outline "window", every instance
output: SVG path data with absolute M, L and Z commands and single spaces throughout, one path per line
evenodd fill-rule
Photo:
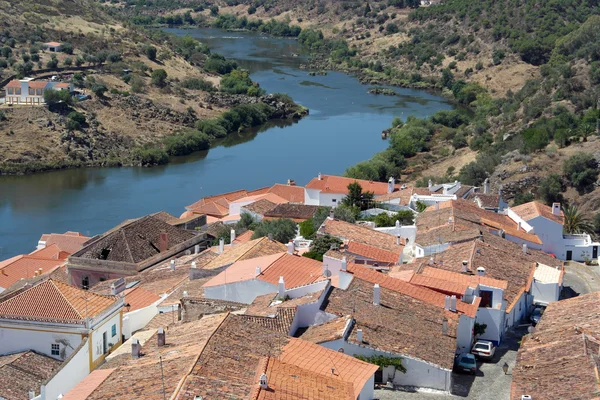
M 42 89 L 36 89 L 36 95 L 41 96 L 42 94 Z
M 55 356 L 59 356 L 60 354 L 60 345 L 58 344 L 51 344 L 51 355 Z
M 332 199 L 332 202 L 335 203 L 337 202 L 337 199 Z
M 10 95 L 14 94 L 14 89 L 12 88 L 8 88 L 8 94 Z
M 113 324 L 111 330 L 112 337 L 116 336 L 117 332 L 116 328 L 116 324 Z
M 33 88 L 29 88 L 29 95 L 35 95 L 35 89 Z
M 492 291 L 486 291 L 482 290 L 481 289 L 480 294 L 481 299 L 480 306 L 482 308 L 492 307 L 493 293 Z
M 15 88 L 15 94 L 17 95 L 21 95 L 21 88 Z
M 82 289 L 87 290 L 89 287 L 89 279 L 88 277 L 84 277 L 82 280 Z

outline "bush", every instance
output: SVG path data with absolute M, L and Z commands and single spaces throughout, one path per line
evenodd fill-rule
M 312 218 L 299 223 L 299 227 L 300 235 L 306 239 L 313 239 L 316 232 L 316 231 L 313 225 L 314 221 Z
M 130 80 L 131 91 L 135 93 L 142 93 L 145 89 L 145 85 L 144 81 L 141 77 L 137 76 L 132 76 Z
M 47 105 L 51 108 L 61 105 L 62 107 L 66 107 L 72 104 L 73 100 L 71 95 L 69 91 L 63 90 L 55 90 L 51 89 L 49 90 L 45 90 L 43 94 L 44 100 Z
M 180 86 L 186 89 L 195 90 L 201 90 L 211 92 L 216 90 L 212 83 L 203 79 L 199 78 L 186 78 L 181 82 Z
M 61 51 L 64 53 L 71 55 L 73 54 L 73 46 L 71 43 L 65 42 L 61 44 Z
M 212 137 L 221 138 L 227 136 L 228 131 L 215 120 L 200 120 L 196 122 L 196 129 Z
M 304 253 L 303 256 L 314 259 L 319 261 L 323 261 L 323 255 L 333 247 L 339 247 L 343 242 L 337 238 L 330 235 L 325 235 L 323 236 L 319 236 L 313 240 L 310 247 L 308 252 Z
M 75 111 L 73 111 L 68 114 L 67 118 L 76 122 L 82 125 L 83 125 L 86 123 L 86 119 L 84 115 L 82 113 Z
M 247 9 L 247 13 L 250 15 L 254 14 L 255 12 L 256 14 L 257 9 L 256 7 L 252 5 L 253 6 L 251 6 Z
M 588 153 L 576 153 L 564 162 L 563 167 L 563 173 L 571 185 L 577 189 L 580 194 L 593 190 L 594 184 L 598 177 L 598 164 L 592 155 Z
M 151 77 L 151 84 L 157 87 L 163 87 L 166 85 L 167 73 L 164 69 L 157 69 L 152 72 Z
M 544 201 L 548 205 L 552 205 L 553 202 L 563 203 L 564 201 L 562 194 L 563 188 L 562 181 L 561 177 L 557 174 L 552 174 L 545 178 L 541 181 L 538 187 L 537 192 L 538 197 Z
M 106 86 L 102 84 L 94 84 L 91 89 L 92 91 L 97 97 L 102 98 L 103 98 L 106 91 L 108 90 Z
M 164 141 L 165 150 L 169 156 L 180 156 L 190 154 L 196 151 L 207 150 L 210 146 L 210 139 L 208 135 L 202 132 L 196 131 L 190 131 L 167 137 Z
M 218 6 L 214 5 L 209 8 L 211 17 L 212 16 L 217 16 L 219 12 L 219 10 Z
M 204 65 L 205 70 L 211 72 L 215 72 L 223 75 L 229 73 L 233 70 L 237 68 L 237 63 L 234 61 L 227 60 L 221 55 L 215 53 L 211 53 Z
M 163 149 L 150 147 L 148 148 L 138 148 L 134 149 L 133 153 L 133 157 L 137 162 L 143 166 L 161 165 L 169 162 L 168 154 Z
M 248 71 L 236 69 L 227 74 L 222 77 L 220 85 L 220 91 L 225 93 L 236 94 L 245 94 L 257 96 L 265 92 L 260 90 L 256 91 L 251 88 L 255 88 L 254 84 L 250 78 Z
M 385 28 L 386 34 L 394 34 L 399 32 L 399 29 L 396 23 L 388 23 Z
M 273 239 L 282 243 L 287 243 L 296 236 L 296 223 L 289 219 L 277 219 L 275 220 L 264 220 L 256 225 L 252 238 L 254 239 L 267 236 L 271 234 Z
M 146 53 L 147 58 L 153 61 L 156 60 L 157 53 L 157 49 L 153 46 L 149 45 L 144 48 L 145 55 Z

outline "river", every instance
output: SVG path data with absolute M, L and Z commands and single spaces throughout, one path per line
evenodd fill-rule
M 296 123 L 272 124 L 229 137 L 219 145 L 207 151 L 176 159 L 168 165 L 150 168 L 91 168 L 50 172 L 26 176 L 0 177 L 0 260 L 33 250 L 41 234 L 71 230 L 90 235 L 101 233 L 126 219 L 162 210 L 178 215 L 182 213 L 185 206 L 204 196 L 245 188 L 250 190 L 293 179 L 302 186 L 319 173 L 342 174 L 347 167 L 368 158 L 387 147 L 387 142 L 381 139 L 381 131 L 389 127 L 394 116 L 406 117 L 412 115 L 422 117 L 453 107 L 441 97 L 422 91 L 395 88 L 399 96 L 372 95 L 367 93 L 369 86 L 361 85 L 355 77 L 332 71 L 327 76 L 310 76 L 298 66 L 306 60 L 292 55 L 301 52 L 295 40 L 269 37 L 249 32 L 227 32 L 213 29 L 171 30 L 174 34 L 193 36 L 207 43 L 211 49 L 239 62 L 240 66 L 251 71 L 251 77 L 269 92 L 286 92 L 297 102 L 309 108 L 310 115 Z

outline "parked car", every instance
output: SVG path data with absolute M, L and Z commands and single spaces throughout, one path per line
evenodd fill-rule
M 530 320 L 531 322 L 534 326 L 538 324 L 540 320 L 543 313 L 544 309 L 543 307 L 536 307 L 530 316 Z
M 476 360 L 474 355 L 470 353 L 461 353 L 458 358 L 457 356 L 455 368 L 457 371 L 470 373 L 474 375 L 476 374 L 477 368 Z
M 472 354 L 481 359 L 487 360 L 491 360 L 495 353 L 495 347 L 493 343 L 489 341 L 485 340 L 478 340 L 474 345 L 472 349 Z

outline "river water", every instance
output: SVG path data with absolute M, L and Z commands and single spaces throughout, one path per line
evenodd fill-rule
M 453 107 L 442 98 L 426 92 L 406 89 L 395 89 L 400 96 L 371 95 L 367 93 L 369 86 L 361 85 L 355 77 L 331 71 L 327 76 L 310 76 L 298 67 L 306 59 L 292 56 L 301 52 L 294 40 L 266 37 L 256 33 L 234 33 L 211 29 L 178 30 L 172 28 L 173 33 L 193 36 L 207 43 L 212 50 L 237 60 L 242 67 L 251 71 L 251 77 L 269 92 L 286 92 L 297 102 L 309 108 L 311 115 L 295 123 L 277 123 L 228 137 L 224 142 L 210 150 L 175 159 L 169 165 L 150 168 L 92 168 L 51 172 L 19 177 L 0 177 L 0 259 L 32 251 L 42 233 L 76 231 L 89 235 L 99 234 L 126 219 L 162 210 L 178 215 L 183 212 L 185 206 L 204 196 L 245 188 L 250 190 L 293 179 L 302 186 L 319 173 L 342 174 L 347 167 L 368 158 L 387 147 L 387 142 L 381 139 L 381 131 L 389 127 L 394 116 L 405 117 L 412 115 L 422 117 Z

